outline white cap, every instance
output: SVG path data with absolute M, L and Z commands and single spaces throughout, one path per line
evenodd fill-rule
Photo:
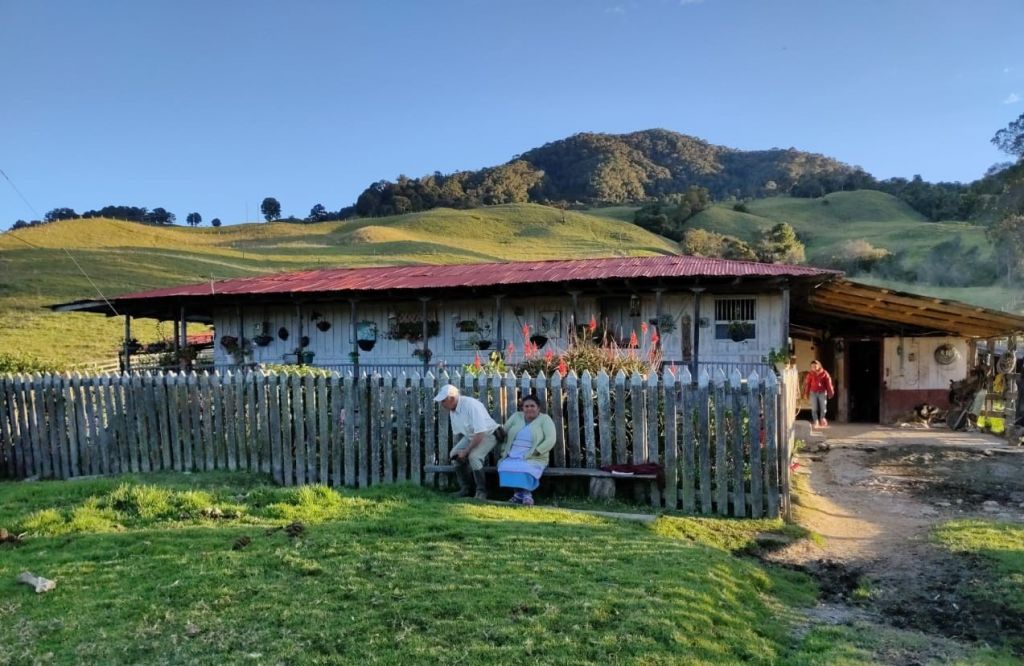
M 441 386 L 438 392 L 434 398 L 434 401 L 440 402 L 449 397 L 459 397 L 459 392 L 458 388 L 450 384 L 446 384 Z

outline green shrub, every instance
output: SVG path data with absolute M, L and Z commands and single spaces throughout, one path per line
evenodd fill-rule
M 307 522 L 319 522 L 342 517 L 348 515 L 355 504 L 364 502 L 345 498 L 329 487 L 319 484 L 300 487 L 289 491 L 284 501 L 268 505 L 265 511 L 268 517 L 289 520 L 299 520 Z
M 46 535 L 54 535 L 63 533 L 65 526 L 65 520 L 61 513 L 55 509 L 42 509 L 31 514 L 24 519 L 20 526 L 20 530 L 31 534 Z
M 126 518 L 136 518 L 146 520 L 156 520 L 168 518 L 174 515 L 174 507 L 171 501 L 171 493 L 165 489 L 154 486 L 125 483 L 113 490 L 105 499 L 104 506 L 111 508 Z
M 49 373 L 60 372 L 64 369 L 52 363 L 42 361 L 30 355 L 24 354 L 18 354 L 7 352 L 0 352 L 0 374 L 15 373 L 25 374 L 28 373 Z

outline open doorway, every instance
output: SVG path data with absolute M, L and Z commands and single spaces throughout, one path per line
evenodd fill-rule
M 879 423 L 881 388 L 881 343 L 875 339 L 868 341 L 851 341 L 847 343 L 848 378 L 847 385 L 850 422 Z

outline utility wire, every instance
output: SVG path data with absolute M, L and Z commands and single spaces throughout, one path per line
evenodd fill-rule
M 1 168 L 0 171 L 0 175 L 3 175 L 4 179 L 9 183 L 12 188 L 26 205 L 35 215 L 36 217 L 40 217 L 38 213 L 27 199 L 14 184 L 7 175 Z
M 116 316 L 120 316 L 116 309 L 98 286 L 65 246 L 59 246 L 96 291 L 104 302 Z M 14 184 L 4 171 L 0 168 L 0 173 L 27 206 L 39 218 L 39 214 L 27 199 Z M 9 229 L 6 234 L 32 247 L 39 249 L 45 249 L 40 246 L 34 244 L 16 235 Z

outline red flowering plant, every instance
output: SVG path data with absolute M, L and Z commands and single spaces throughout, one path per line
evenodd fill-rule
M 626 346 L 620 346 L 614 337 L 604 331 L 600 336 L 597 319 L 592 316 L 587 324 L 571 337 L 565 349 L 559 349 L 553 346 L 546 347 L 542 356 L 536 344 L 530 341 L 530 326 L 523 326 L 523 355 L 517 361 L 515 345 L 510 343 L 504 360 L 518 372 L 528 372 L 533 376 L 543 371 L 548 377 L 558 371 L 564 377 L 571 369 L 578 375 L 585 371 L 595 374 L 603 370 L 612 376 L 622 370 L 629 376 L 635 371 L 645 376 L 657 372 L 661 365 L 661 352 L 657 345 L 657 330 L 643 324 L 639 335 L 633 330 Z

